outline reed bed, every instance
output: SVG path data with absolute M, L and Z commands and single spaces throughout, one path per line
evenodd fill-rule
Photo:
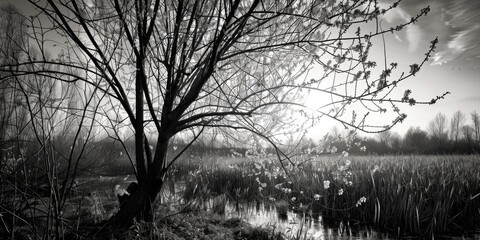
M 287 202 L 289 207 L 295 211 L 304 213 L 314 218 L 321 216 L 324 221 L 347 221 L 351 224 L 366 224 L 380 230 L 386 230 L 407 235 L 431 236 L 439 234 L 472 234 L 480 229 L 480 156 L 372 156 L 303 156 L 295 159 L 293 164 L 280 164 L 275 159 L 263 158 L 240 158 L 230 159 L 212 158 L 176 164 L 174 174 L 169 177 L 186 182 L 184 194 L 186 199 L 201 197 L 207 198 L 225 194 L 232 201 L 261 201 L 270 203 Z

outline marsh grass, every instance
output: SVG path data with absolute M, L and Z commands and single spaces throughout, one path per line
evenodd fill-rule
M 478 156 L 389 156 L 381 157 L 361 156 L 348 158 L 350 162 L 347 168 L 341 169 L 345 160 L 337 157 L 308 157 L 309 160 L 295 166 L 287 166 L 287 174 L 272 160 L 265 160 L 240 158 L 219 160 L 203 159 L 196 165 L 190 162 L 188 166 L 177 165 L 178 172 L 175 177 L 184 179 L 186 183 L 184 198 L 207 198 L 225 194 L 232 201 L 254 201 L 277 202 L 282 201 L 288 203 L 288 208 L 298 212 L 308 213 L 312 217 L 322 216 L 323 219 L 334 221 L 345 220 L 352 224 L 366 224 L 380 229 L 412 235 L 429 236 L 442 233 L 465 234 L 480 230 L 480 160 Z M 325 189 L 325 181 L 330 183 Z
M 243 202 L 264 203 L 282 212 L 294 211 L 311 219 L 318 219 L 321 215 L 323 224 L 367 225 L 379 229 L 406 235 L 432 236 L 442 234 L 459 235 L 470 234 L 480 229 L 480 157 L 476 155 L 466 156 L 364 156 L 348 157 L 350 164 L 346 165 L 346 158 L 335 156 L 301 156 L 295 161 L 295 165 L 285 164 L 286 173 L 274 158 L 244 158 L 206 157 L 198 159 L 185 159 L 174 166 L 165 179 L 166 184 L 162 194 L 162 204 L 197 212 L 201 210 L 210 210 L 219 214 L 225 211 L 227 203 L 235 204 L 238 208 Z M 79 183 L 66 202 L 62 210 L 62 218 L 69 227 L 66 231 L 74 231 L 85 225 L 99 223 L 109 218 L 118 208 L 118 203 L 112 191 L 114 185 L 121 184 L 125 188 L 134 177 L 125 175 L 112 177 L 88 176 L 79 178 Z M 48 229 L 49 218 L 43 216 L 52 205 L 47 198 L 29 193 L 28 198 L 20 198 L 27 193 L 28 188 L 21 194 L 22 187 L 15 187 L 16 178 L 11 177 L 10 188 L 3 187 L 1 199 L 4 208 L 9 202 L 17 204 L 11 207 L 16 213 L 2 216 L 3 220 L 10 224 L 15 219 L 15 231 L 29 231 L 29 236 L 45 236 L 41 232 L 43 228 Z M 164 230 L 143 224 L 142 228 L 157 237 Z M 298 232 L 291 236 L 301 238 L 303 234 Z

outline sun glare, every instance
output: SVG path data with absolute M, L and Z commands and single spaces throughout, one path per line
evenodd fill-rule
M 325 93 L 315 92 L 310 92 L 306 94 L 305 99 L 305 107 L 312 111 L 316 111 L 320 110 L 321 111 L 325 111 L 328 107 L 327 105 L 332 102 L 332 99 L 330 95 Z

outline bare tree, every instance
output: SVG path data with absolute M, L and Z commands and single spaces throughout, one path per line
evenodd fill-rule
M 15 90 L 17 88 L 16 83 L 13 78 L 6 77 L 0 81 L 0 148 L 4 149 L 18 138 L 19 134 L 18 130 L 25 126 L 26 119 L 25 118 L 26 114 L 21 104 L 20 98 Z M 0 32 L 3 32 L 0 35 L 0 65 L 11 64 L 16 64 L 22 56 L 22 50 L 26 44 L 26 28 L 23 17 L 18 10 L 12 4 L 8 4 L 0 6 Z M 0 159 L 2 159 L 2 150 L 0 150 Z M 0 71 L 0 77 L 2 77 L 2 73 Z
M 32 234 L 35 234 L 37 238 L 50 238 L 54 236 L 58 239 L 64 238 L 66 223 L 62 212 L 79 170 L 79 163 L 85 150 L 86 144 L 91 137 L 91 132 L 94 116 L 89 115 L 94 94 L 86 94 L 79 98 L 72 98 L 72 92 L 80 91 L 77 87 L 55 80 L 49 76 L 45 76 L 41 74 L 31 74 L 23 76 L 12 75 L 11 80 L 15 82 L 16 88 L 11 90 L 17 95 L 28 120 L 24 126 L 14 125 L 14 130 L 25 137 L 19 146 L 21 154 L 11 171 L 1 171 L 0 175 L 8 181 L 19 185 L 13 189 L 7 189 L 5 202 L 8 210 L 8 217 L 17 218 L 29 226 Z M 43 63 L 36 63 L 26 66 L 22 71 L 57 71 L 63 71 L 60 65 L 50 65 Z M 13 224 L 10 228 L 13 234 L 20 226 Z M 68 137 L 63 134 L 66 124 L 69 132 Z M 37 57 L 34 53 L 30 52 L 29 57 Z M 16 208 L 28 206 L 27 210 Z M 1 209 L 6 209 L 4 204 Z M 30 212 L 25 216 L 25 211 Z M 38 227 L 42 230 L 37 232 Z M 48 201 L 43 200 L 47 197 Z M 33 202 L 39 205 L 31 204 Z M 98 111 L 94 110 L 94 114 Z
M 438 113 L 433 120 L 431 120 L 428 126 L 428 131 L 432 140 L 432 142 L 436 145 L 437 151 L 443 151 L 446 146 L 447 146 L 448 140 L 448 131 L 447 120 L 446 116 L 442 113 Z
M 26 29 L 25 22 L 24 18 L 16 7 L 11 4 L 8 4 L 0 6 L 0 28 L 2 31 L 2 35 L 0 35 L 0 64 L 15 63 L 19 61 L 19 57 L 21 56 L 21 52 L 26 44 Z
M 450 122 L 450 138 L 454 143 L 454 148 L 456 148 L 460 137 L 461 135 L 461 130 L 466 121 L 465 116 L 461 111 L 456 111 L 453 115 Z
M 80 88 L 74 84 L 55 81 L 54 72 L 67 72 L 71 70 L 60 65 L 34 60 L 41 58 L 50 58 L 50 54 L 40 46 L 28 45 L 29 35 L 36 33 L 27 31 L 27 26 L 32 23 L 12 5 L 0 6 L 0 65 L 4 66 L 0 72 L 0 186 L 1 191 L 0 204 L 2 211 L 3 224 L 11 239 L 17 239 L 19 229 L 26 230 L 34 237 L 40 239 L 52 238 L 61 239 L 65 231 L 65 221 L 62 211 L 75 179 L 82 154 L 91 129 L 92 117 L 88 108 L 92 95 L 84 92 L 80 98 Z M 53 75 L 41 74 L 11 74 L 23 72 L 38 72 L 51 72 Z M 70 140 L 62 132 L 69 132 Z M 81 135 L 86 137 L 79 142 Z
M 477 152 L 480 150 L 480 115 L 475 111 L 470 114 L 473 130 L 474 135 L 474 139 L 475 149 Z
M 427 149 L 428 143 L 428 136 L 427 132 L 424 131 L 418 127 L 416 128 L 410 127 L 404 137 L 402 147 L 407 151 L 417 153 L 425 153 Z
M 378 134 L 378 137 L 379 141 L 383 148 L 384 148 L 388 151 L 393 150 L 395 151 L 399 149 L 401 144 L 401 137 L 398 133 L 387 130 L 389 131 L 385 131 Z
M 401 145 L 402 139 L 401 135 L 395 132 L 391 135 L 390 139 L 390 143 L 392 147 L 392 148 L 395 152 L 399 152 L 401 148 Z
M 379 133 L 378 136 L 379 140 L 382 145 L 387 148 L 391 148 L 392 147 L 391 140 L 392 134 L 390 130 Z
M 472 146 L 472 145 L 474 138 L 474 130 L 472 126 L 468 125 L 464 125 L 463 127 L 462 125 L 461 131 L 464 139 L 468 145 L 468 149 L 471 151 L 474 150 Z
M 279 158 L 283 160 L 289 158 L 278 145 L 287 133 L 298 132 L 322 116 L 337 120 L 345 126 L 371 132 L 386 130 L 406 117 L 395 104 L 432 104 L 445 95 L 421 103 L 412 98 L 408 89 L 400 100 L 388 97 L 399 83 L 416 74 L 431 55 L 437 42 L 433 40 L 425 58 L 410 66 L 410 73 L 394 72 L 398 64 L 383 62 L 380 70 L 376 70 L 377 63 L 368 59 L 373 38 L 392 32 L 399 31 L 428 13 L 428 8 L 422 10 L 410 20 L 397 26 L 381 27 L 377 24 L 381 16 L 397 6 L 397 1 L 383 10 L 377 1 L 305 1 L 291 0 L 282 2 L 266 0 L 240 1 L 169 1 L 151 0 L 129 1 L 61 1 L 49 0 L 45 2 L 29 1 L 49 20 L 37 19 L 41 24 L 32 24 L 33 31 L 48 33 L 44 29 L 56 30 L 54 49 L 66 58 L 32 60 L 69 68 L 69 71 L 34 70 L 22 69 L 15 72 L 5 71 L 15 75 L 36 74 L 46 75 L 63 82 L 82 82 L 109 97 L 104 100 L 113 107 L 105 112 L 104 116 L 123 116 L 120 122 L 130 121 L 132 127 L 125 125 L 135 137 L 135 163 L 139 187 L 112 220 L 120 226 L 130 223 L 135 216 L 148 220 L 152 217 L 152 207 L 163 184 L 164 175 L 179 156 L 166 157 L 171 138 L 185 131 L 193 131 L 195 140 L 204 128 L 232 129 L 243 134 L 249 132 L 257 135 L 265 142 L 273 145 Z M 313 109 L 304 108 L 302 95 L 307 92 L 326 94 L 332 100 Z M 368 124 L 372 115 L 383 113 L 390 106 L 397 115 L 389 126 Z M 47 48 L 50 42 L 31 34 L 37 45 Z M 154 135 L 156 140 L 155 149 L 151 150 L 146 131 Z M 304 78 L 314 66 L 322 69 L 311 78 Z M 17 68 L 29 63 L 18 63 Z M 301 116 L 309 121 L 298 121 Z M 374 29 L 363 30 L 364 25 Z

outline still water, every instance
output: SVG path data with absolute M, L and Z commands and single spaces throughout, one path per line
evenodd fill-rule
M 289 239 L 368 239 L 372 240 L 385 239 L 396 239 L 395 237 L 381 232 L 375 231 L 368 227 L 356 225 L 352 226 L 348 223 L 344 222 L 333 224 L 327 224 L 322 217 L 311 217 L 308 213 L 296 212 L 289 208 L 283 216 L 277 210 L 275 204 L 260 201 L 254 202 L 239 202 L 226 201 L 219 203 L 226 208 L 221 210 L 226 219 L 233 218 L 239 218 L 255 227 L 261 227 L 272 231 L 276 233 L 281 232 Z M 182 197 L 185 185 L 177 182 L 172 188 L 165 188 L 161 196 L 162 202 L 178 203 L 186 201 Z M 219 204 L 215 199 L 209 199 L 201 204 L 203 209 L 210 210 L 216 208 Z
M 274 205 L 267 203 L 257 202 L 259 203 L 243 203 L 238 207 L 230 203 L 226 207 L 225 214 L 227 218 L 236 217 L 240 218 L 254 226 L 262 227 L 273 230 L 276 232 L 281 232 L 286 236 L 290 238 L 303 239 L 395 239 L 386 234 L 374 231 L 366 227 L 351 226 L 342 222 L 337 227 L 327 227 L 321 217 L 313 218 L 304 213 L 296 213 L 291 210 L 287 211 L 286 216 L 282 217 L 277 211 Z

